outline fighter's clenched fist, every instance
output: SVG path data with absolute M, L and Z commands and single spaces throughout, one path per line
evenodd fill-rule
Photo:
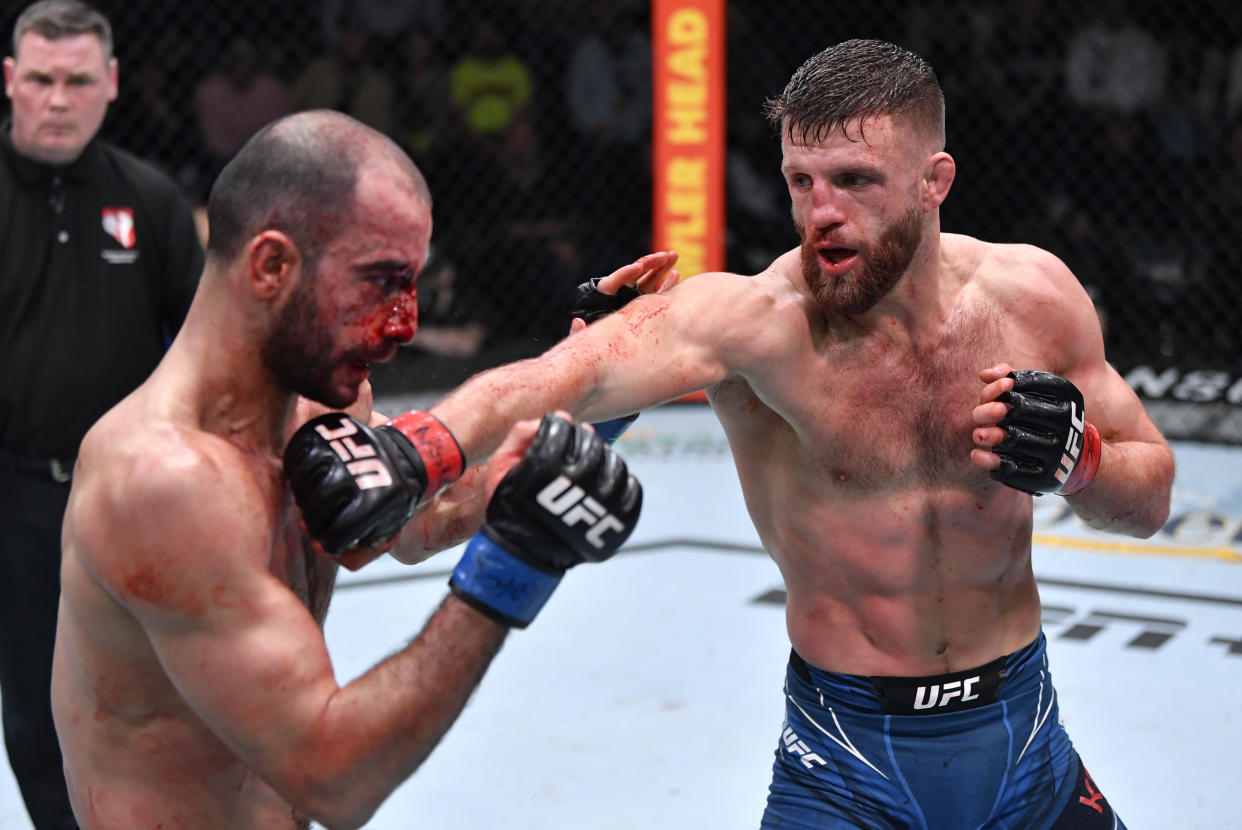
M 990 398 L 985 391 L 985 400 L 975 411 L 975 438 L 982 450 L 975 450 L 981 460 L 993 453 L 1000 461 L 989 467 L 992 478 L 1015 489 L 1035 495 L 1050 493 L 1072 495 L 1084 489 L 1094 478 L 1100 461 L 1101 443 L 1098 431 L 1085 417 L 1083 396 L 1076 386 L 1064 377 L 1044 370 L 1009 371 L 991 382 L 1010 387 Z M 1007 405 L 1004 414 L 995 420 L 997 404 Z M 1002 383 L 1007 378 L 1012 385 Z
M 449 583 L 454 593 L 477 609 L 507 625 L 526 627 L 553 591 L 566 570 L 582 562 L 598 562 L 610 558 L 632 533 L 641 509 L 642 489 L 621 458 L 589 429 L 554 415 L 546 415 L 522 460 L 501 479 L 489 503 L 483 528 L 470 542 Z
M 406 413 L 374 429 L 343 413 L 330 413 L 310 420 L 295 433 L 284 450 L 284 471 L 311 536 L 329 553 L 338 556 L 358 546 L 381 548 L 409 521 L 415 509 L 462 475 L 463 459 L 460 447 L 449 431 L 431 415 L 416 411 Z

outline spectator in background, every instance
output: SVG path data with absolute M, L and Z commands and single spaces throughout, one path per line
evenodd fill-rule
M 1123 0 L 1100 0 L 1089 6 L 1090 19 L 1070 36 L 1065 61 L 1065 80 L 1071 101 L 1080 108 L 1108 113 L 1136 114 L 1150 107 L 1160 99 L 1163 90 L 1166 59 L 1165 49 L 1159 41 L 1130 18 Z
M 385 135 L 392 135 L 394 123 L 394 88 L 389 76 L 373 62 L 367 33 L 358 26 L 350 23 L 341 29 L 334 47 L 307 65 L 296 78 L 292 90 L 292 110 L 332 109 L 352 116 Z
M 631 148 L 649 143 L 652 100 L 651 45 L 648 27 L 642 17 L 642 10 L 632 3 L 619 1 L 601 6 L 589 20 L 590 30 L 582 32 L 570 57 L 565 82 L 569 106 L 570 124 L 578 135 L 608 145 L 621 143 Z
M 95 137 L 118 90 L 118 63 L 113 56 L 111 27 L 103 15 L 75 0 L 42 0 L 23 11 L 13 31 L 13 55 L 4 59 L 5 90 L 12 104 L 12 119 L 0 125 L 0 412 L 0 682 L 6 748 L 26 807 L 37 830 L 76 827 L 68 800 L 50 707 L 50 679 L 59 591 L 60 531 L 79 442 L 94 420 L 143 381 L 161 357 L 166 341 L 182 323 L 204 261 L 188 203 L 171 181 L 152 166 Z
M 234 36 L 217 69 L 200 82 L 195 91 L 196 114 L 203 146 L 209 158 L 211 179 L 258 129 L 291 111 L 288 89 L 284 81 L 265 65 L 261 56 L 249 37 L 239 33 Z
M 481 15 L 475 24 L 466 51 L 451 68 L 451 94 L 454 111 L 465 134 L 469 137 L 485 141 L 499 139 L 527 113 L 533 89 L 532 74 L 525 62 L 508 48 L 494 22 Z
M 562 335 L 560 319 L 552 329 L 545 324 L 554 314 L 563 318 L 569 295 L 556 292 L 561 280 L 548 269 L 548 237 L 559 232 L 566 204 L 572 202 L 559 193 L 550 195 L 545 188 L 547 164 L 539 135 L 530 118 L 534 89 L 533 70 L 505 41 L 495 21 L 473 12 L 462 15 L 469 34 L 465 49 L 448 68 L 452 118 L 449 128 L 458 140 L 451 150 L 455 163 L 468 171 L 467 178 L 456 179 L 455 186 L 441 188 L 437 215 L 445 221 L 436 227 L 445 251 L 460 268 L 462 276 L 454 290 L 462 301 L 475 304 L 474 319 L 486 321 L 482 348 L 542 337 L 544 346 Z M 513 309 L 501 299 L 508 286 L 520 286 L 532 314 L 512 314 Z M 480 277 L 493 272 L 497 261 L 505 263 L 502 283 Z M 487 228 L 488 246 L 478 245 L 479 227 Z M 480 189 L 489 195 L 482 204 L 476 198 Z

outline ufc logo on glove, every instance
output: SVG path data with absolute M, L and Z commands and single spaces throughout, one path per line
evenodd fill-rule
M 625 526 L 592 497 L 586 495 L 582 488 L 573 484 L 566 476 L 560 475 L 538 493 L 536 501 L 553 515 L 558 516 L 566 526 L 571 527 L 580 522 L 593 526 L 584 536 L 597 549 L 604 548 L 603 534 L 608 531 L 619 532 L 625 530 Z
M 1042 370 L 1019 370 L 1008 374 L 1013 380 L 1012 389 L 997 396 L 996 400 L 1009 405 L 1008 413 L 997 424 L 1006 430 L 1006 437 L 992 449 L 1001 461 L 1000 466 L 991 472 L 992 478 L 1012 488 L 1035 495 L 1050 493 L 1073 495 L 1085 488 L 1093 479 L 1098 469 L 1101 455 L 1101 440 L 1097 428 L 1086 420 L 1083 396 L 1080 390 L 1066 378 Z
M 1065 451 L 1062 457 L 1059 468 L 1055 474 L 1056 480 L 1064 485 L 1078 461 L 1082 446 L 1085 427 L 1085 418 L 1082 410 L 1074 401 L 1070 401 L 1070 429 L 1065 442 Z
M 353 477 L 359 490 L 365 490 L 392 485 L 391 475 L 386 465 L 377 456 L 376 448 L 367 436 L 361 434 L 353 420 L 347 417 L 341 417 L 338 428 L 332 429 L 322 423 L 315 425 L 315 430 L 329 445 L 332 449 L 346 464 L 346 468 Z

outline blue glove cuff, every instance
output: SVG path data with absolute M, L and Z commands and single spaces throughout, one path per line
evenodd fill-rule
M 531 622 L 558 585 L 561 577 L 535 568 L 520 560 L 494 542 L 480 531 L 472 538 L 451 577 L 449 584 L 454 593 L 480 611 L 510 626 L 524 628 Z
M 594 430 L 608 445 L 613 445 L 637 418 L 638 414 L 634 414 L 591 424 Z

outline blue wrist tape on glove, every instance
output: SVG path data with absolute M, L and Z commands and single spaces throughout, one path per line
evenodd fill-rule
M 459 596 L 480 606 L 485 606 L 481 610 L 514 627 L 525 628 L 534 618 L 558 585 L 561 577 L 535 568 L 520 560 L 488 538 L 483 532 L 478 532 L 471 540 L 450 579 L 450 585 Z
M 608 445 L 613 445 L 637 418 L 638 413 L 591 424 L 594 430 Z

